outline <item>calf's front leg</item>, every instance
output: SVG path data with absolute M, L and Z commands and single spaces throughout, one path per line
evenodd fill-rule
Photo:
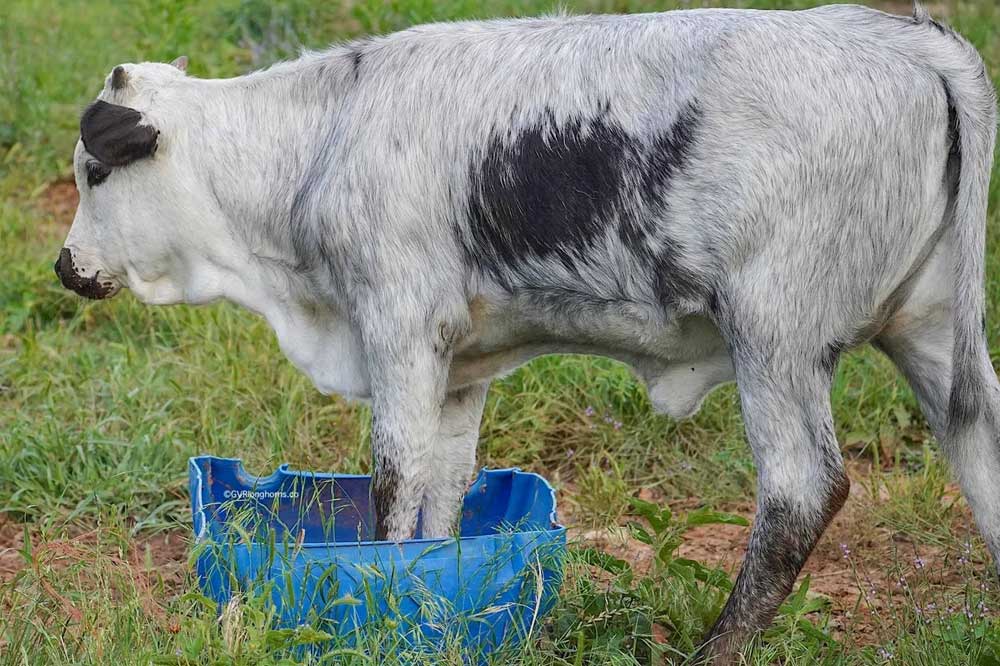
M 373 467 L 371 495 L 376 517 L 375 539 L 399 541 L 412 538 L 416 527 L 418 511 L 433 473 L 433 452 L 444 399 L 450 355 L 420 335 L 403 335 L 398 334 L 366 340 L 371 380 L 372 415 L 371 438 Z
M 488 389 L 488 382 L 462 388 L 448 393 L 440 415 L 439 428 L 432 454 L 432 475 L 425 491 L 422 509 L 424 538 L 435 538 L 448 536 L 454 528 L 466 489 L 475 467 L 477 445 L 481 420 Z

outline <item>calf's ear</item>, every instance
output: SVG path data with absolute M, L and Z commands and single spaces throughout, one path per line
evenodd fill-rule
M 87 151 L 103 164 L 114 167 L 126 165 L 136 160 L 153 155 L 156 150 L 159 131 L 153 127 L 139 124 L 142 119 L 141 113 L 135 109 L 98 100 L 92 104 L 83 112 L 80 123 L 81 138 Z

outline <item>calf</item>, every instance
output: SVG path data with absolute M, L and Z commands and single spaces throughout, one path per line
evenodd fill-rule
M 653 405 L 674 418 L 692 414 L 712 387 L 735 378 L 759 479 L 757 517 L 737 583 L 702 652 L 725 661 L 772 618 L 824 528 L 846 500 L 849 484 L 834 431 L 829 395 L 837 360 L 845 350 L 872 341 L 904 372 L 954 467 L 993 556 L 1000 556 L 1000 391 L 984 335 L 984 228 L 996 122 L 995 98 L 980 57 L 966 41 L 916 7 L 912 19 L 848 5 L 797 12 L 702 10 L 631 16 L 559 17 L 429 25 L 333 47 L 244 77 L 207 81 L 185 75 L 184 63 L 118 65 L 83 116 L 74 162 L 81 203 L 55 269 L 66 286 L 92 298 L 109 298 L 125 285 L 146 303 L 202 303 L 225 297 L 266 317 L 284 352 L 323 391 L 371 401 L 377 537 L 398 540 L 412 536 L 420 509 L 426 536 L 447 535 L 474 465 L 479 423 L 489 381 L 541 354 L 598 353 L 628 363 L 647 383 Z

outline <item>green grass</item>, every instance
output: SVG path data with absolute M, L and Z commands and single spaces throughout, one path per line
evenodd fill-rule
M 159 559 L 143 549 L 157 533 L 181 534 L 187 527 L 186 457 L 199 453 L 242 456 L 251 470 L 265 471 L 286 460 L 301 468 L 361 472 L 369 468 L 367 410 L 321 396 L 284 360 L 265 322 L 232 306 L 150 308 L 126 294 L 108 303 L 85 303 L 59 287 L 50 268 L 66 232 L 39 206 L 46 184 L 67 177 L 79 113 L 116 62 L 190 57 L 192 75 L 228 77 L 291 55 L 299 48 L 433 20 L 552 12 L 556 3 L 525 0 L 492 1 L 370 0 L 342 3 L 301 0 L 110 1 L 7 0 L 0 7 L 0 335 L 0 516 L 23 527 L 30 545 L 18 545 L 21 573 L 0 587 L 0 664 L 208 663 L 265 664 L 285 659 L 268 639 L 267 606 L 251 599 L 220 622 L 198 601 L 191 575 L 164 581 Z M 932 602 L 944 609 L 990 580 L 982 545 L 974 538 L 970 556 L 961 556 L 970 526 L 963 502 L 951 503 L 947 474 L 911 394 L 884 358 L 865 349 L 842 362 L 833 391 L 838 435 L 846 453 L 877 470 L 865 480 L 871 509 L 853 533 L 858 543 L 892 539 L 938 548 L 959 574 L 945 581 L 917 571 L 896 605 L 864 614 L 866 575 L 858 570 L 859 609 L 867 628 L 832 627 L 829 606 L 808 593 L 792 599 L 749 663 L 881 664 L 889 651 L 898 663 L 1000 665 L 1000 626 L 993 616 L 915 613 Z M 564 487 L 564 503 L 581 527 L 601 527 L 636 520 L 633 498 L 642 488 L 665 500 L 731 507 L 753 496 L 754 467 L 743 437 L 736 393 L 730 386 L 713 393 L 695 418 L 680 423 L 653 414 L 645 390 L 624 367 L 608 360 L 555 356 L 536 361 L 494 385 L 486 410 L 479 454 L 484 465 L 515 465 L 543 472 Z M 496 661 L 527 664 L 634 664 L 662 658 L 680 664 L 722 602 L 718 588 L 685 578 L 662 562 L 641 570 L 573 549 L 561 601 L 535 642 Z M 946 3 L 952 22 L 978 45 L 995 77 L 1000 73 L 1000 10 L 989 0 Z M 991 313 L 1000 308 L 1000 246 L 997 242 L 1000 179 L 994 178 L 989 226 L 988 291 Z M 573 11 L 647 11 L 694 3 L 585 0 L 557 3 Z M 751 7 L 804 7 L 823 3 L 757 0 L 730 4 Z M 912 555 L 895 553 L 880 568 L 912 569 Z M 369 656 L 342 652 L 337 663 L 380 663 Z M 427 662 L 461 663 L 454 651 Z M 991 340 L 1000 332 L 998 318 L 990 318 Z M 990 589 L 987 606 L 1000 603 Z M 879 591 L 894 589 L 880 577 Z

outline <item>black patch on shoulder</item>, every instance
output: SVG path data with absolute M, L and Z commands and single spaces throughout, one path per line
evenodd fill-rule
M 655 137 L 651 145 L 645 151 L 638 168 L 638 193 L 645 209 L 660 208 L 666 205 L 666 198 L 670 188 L 671 181 L 685 166 L 696 138 L 697 121 L 700 114 L 696 106 L 689 104 L 680 112 L 669 130 Z M 635 253 L 642 253 L 645 249 L 644 243 L 649 229 L 648 221 L 637 215 L 627 216 L 622 220 L 619 232 L 622 239 Z M 679 248 L 675 246 L 667 252 L 676 252 Z
M 465 249 L 472 263 L 495 276 L 516 268 L 528 257 L 542 258 L 555 257 L 570 269 L 592 249 L 594 242 L 611 228 L 637 257 L 651 259 L 647 239 L 654 221 L 652 207 L 664 204 L 671 179 L 681 171 L 694 141 L 698 111 L 693 105 L 686 108 L 667 132 L 648 141 L 631 135 L 610 118 L 610 102 L 604 102 L 592 115 L 559 122 L 548 108 L 539 122 L 512 137 L 496 131 L 484 151 L 481 163 L 471 165 L 468 210 L 471 238 Z
M 472 194 L 469 206 L 471 228 L 477 251 L 504 265 L 515 266 L 526 256 L 546 257 L 554 254 L 571 267 L 574 258 L 586 250 L 601 231 L 620 196 L 623 185 L 621 174 L 630 138 L 619 127 L 598 117 L 585 122 L 579 119 L 558 126 L 550 110 L 544 121 L 524 131 L 509 144 L 502 136 L 494 135 L 482 163 L 471 174 Z

